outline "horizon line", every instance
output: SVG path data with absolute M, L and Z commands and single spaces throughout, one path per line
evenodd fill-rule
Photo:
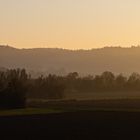
M 77 51 L 88 51 L 100 49 L 115 48 L 127 49 L 134 48 L 140 48 L 140 45 L 135 45 L 137 46 L 133 45 L 132 45 L 128 47 L 124 47 L 119 45 L 120 46 L 107 46 L 95 48 L 83 49 L 84 48 L 79 49 L 81 48 L 71 49 L 67 48 L 55 47 L 41 47 L 27 48 L 22 48 L 14 47 L 11 45 L 0 45 L 0 48 L 4 47 L 7 48 L 5 47 L 10 48 L 21 50 L 25 50 L 40 49 L 57 49 L 62 50 Z

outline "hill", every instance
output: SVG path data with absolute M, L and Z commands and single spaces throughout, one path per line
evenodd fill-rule
M 77 71 L 81 74 L 97 74 L 101 73 L 105 71 L 111 71 L 115 73 L 121 73 L 128 74 L 134 72 L 140 72 L 140 67 L 139 63 L 140 57 L 140 47 L 123 48 L 119 47 L 107 47 L 99 49 L 85 50 L 71 50 L 52 48 L 44 48 L 22 49 L 18 49 L 8 46 L 0 46 L 0 67 L 11 68 L 26 68 L 27 70 L 34 71 L 61 74 L 65 74 L 69 72 Z

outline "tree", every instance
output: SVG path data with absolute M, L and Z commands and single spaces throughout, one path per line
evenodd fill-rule
M 20 108 L 25 107 L 26 101 L 27 85 L 26 86 L 28 77 L 25 70 L 23 69 L 24 70 L 16 69 L 18 70 L 12 69 L 14 70 L 8 70 L 5 72 L 0 74 L 0 86 L 1 84 L 0 92 L 0 107 L 3 108 Z
M 101 76 L 102 81 L 104 89 L 109 89 L 107 88 L 113 89 L 114 87 L 115 76 L 114 75 L 112 72 L 106 71 L 107 72 L 103 72 Z
M 115 82 L 116 91 L 117 90 L 124 90 L 126 86 L 127 80 L 128 79 L 121 74 L 120 74 L 116 77 Z
M 127 88 L 130 89 L 136 90 L 140 89 L 140 75 L 137 73 L 132 73 L 129 78 L 127 82 Z

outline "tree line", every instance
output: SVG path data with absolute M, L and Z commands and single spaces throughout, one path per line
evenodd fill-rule
M 67 91 L 84 92 L 112 92 L 123 91 L 140 91 L 140 75 L 137 73 L 133 73 L 128 77 L 125 76 L 121 74 L 117 75 L 115 75 L 111 72 L 108 71 L 104 72 L 100 75 L 89 75 L 84 77 L 78 76 L 80 75 L 76 72 L 69 73 L 68 75 L 64 76 L 51 75 L 51 74 L 44 76 L 43 75 L 37 78 L 32 78 L 31 75 L 27 74 L 26 70 L 24 69 L 11 69 L 4 71 L 0 71 L 0 108 L 22 108 L 26 106 L 26 99 L 30 98 L 43 99 L 62 99 L 64 98 Z
M 106 71 L 101 74 L 102 75 L 98 75 L 92 76 L 94 75 L 90 75 L 83 77 L 79 77 L 78 73 L 76 72 L 68 74 L 67 78 L 67 87 L 77 91 L 83 92 L 81 91 L 90 92 L 109 92 L 126 91 L 140 91 L 140 74 L 136 73 L 133 73 L 129 76 L 124 76 L 123 74 L 115 75 L 112 72 Z

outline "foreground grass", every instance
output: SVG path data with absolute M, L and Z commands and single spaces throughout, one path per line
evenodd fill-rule
M 110 99 L 112 100 L 89 100 L 77 101 L 73 100 L 63 101 L 54 101 L 48 102 L 45 100 L 30 100 L 28 103 L 28 107 L 23 109 L 18 109 L 4 110 L 0 110 L 0 116 L 13 116 L 32 115 L 42 115 L 55 113 L 74 112 L 83 111 L 98 112 L 140 112 L 140 99 L 114 99 L 116 100 Z
M 63 112 L 61 110 L 49 109 L 34 108 L 26 108 L 24 109 L 19 109 L 5 110 L 0 110 L 0 116 L 13 116 L 28 115 L 32 115 L 47 114 L 54 113 L 58 113 Z
M 140 112 L 140 109 L 113 109 L 97 108 L 96 109 L 94 108 L 95 109 L 89 108 L 72 108 L 67 110 L 63 108 L 64 109 L 60 108 L 62 109 L 48 109 L 44 108 L 46 109 L 42 108 L 24 108 L 26 109 L 21 109 L 5 110 L 0 110 L 0 117 L 3 116 L 21 116 L 26 115 L 24 116 L 33 115 L 42 115 L 57 113 L 71 112 L 84 111 L 103 112 Z

